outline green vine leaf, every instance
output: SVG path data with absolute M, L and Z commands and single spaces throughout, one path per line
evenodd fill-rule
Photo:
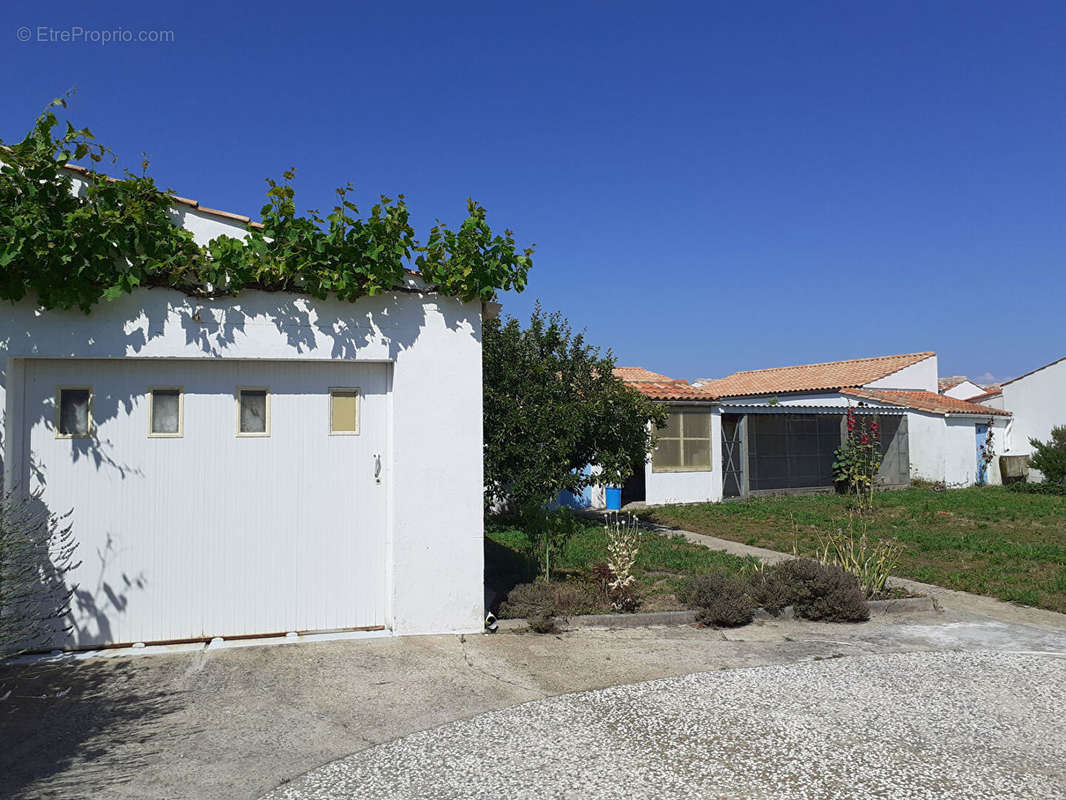
M 337 203 L 325 217 L 312 210 L 300 216 L 295 202 L 294 169 L 284 171 L 281 181 L 267 180 L 267 202 L 261 209 L 262 227 L 250 226 L 245 236 L 219 236 L 203 246 L 174 222 L 170 192 L 157 188 L 142 160 L 142 174 L 111 178 L 91 169 L 79 176 L 86 186 L 76 195 L 68 165 L 88 157 L 94 165 L 114 153 L 94 141 L 90 131 L 67 122 L 60 135 L 54 108 L 67 108 L 67 96 L 53 101 L 20 142 L 3 146 L 0 163 L 0 299 L 18 301 L 32 294 L 43 308 L 91 310 L 99 301 L 110 301 L 141 286 L 165 286 L 198 296 L 232 295 L 248 289 L 297 292 L 321 298 L 333 295 L 346 302 L 406 287 L 406 271 L 414 260 L 430 290 L 465 300 L 491 300 L 499 290 L 524 290 L 532 263 L 533 246 L 519 252 L 512 232 L 494 234 L 486 221 L 486 209 L 469 199 L 468 217 L 456 232 L 438 222 L 424 246 L 416 240 L 403 194 L 394 199 L 383 195 L 364 217 L 348 198 L 352 185 L 337 188 Z

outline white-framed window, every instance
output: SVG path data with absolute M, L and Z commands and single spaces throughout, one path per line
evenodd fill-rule
M 658 430 L 656 448 L 653 454 L 652 463 L 654 472 L 710 471 L 712 454 L 711 445 L 711 412 L 705 408 L 675 407 L 669 409 L 670 413 L 667 424 Z
M 148 395 L 148 436 L 155 438 L 179 438 L 183 436 L 183 391 L 181 387 L 150 387 Z
M 270 393 L 268 387 L 237 387 L 237 436 L 246 437 L 264 437 L 270 435 Z
M 329 389 L 329 435 L 359 435 L 360 390 L 356 388 L 333 387 Z
M 56 438 L 70 439 L 81 438 L 90 438 L 92 434 L 92 386 L 59 386 L 56 391 L 56 417 L 55 422 Z

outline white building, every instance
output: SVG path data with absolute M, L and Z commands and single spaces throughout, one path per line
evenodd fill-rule
M 975 383 L 964 376 L 953 376 L 938 378 L 938 389 L 940 393 L 952 398 L 966 400 L 970 400 L 989 391 L 989 387 L 985 387 Z
M 352 303 L 257 291 L 205 302 L 168 289 L 147 289 L 95 307 L 92 313 L 43 311 L 29 301 L 5 307 L 0 317 L 0 468 L 6 489 L 35 492 L 54 514 L 70 512 L 80 565 L 68 578 L 75 587 L 68 637 L 56 645 L 78 647 L 321 631 L 375 630 L 418 634 L 481 630 L 483 615 L 481 304 L 427 293 L 413 274 L 403 289 Z M 240 236 L 249 219 L 182 202 L 175 213 L 201 244 L 222 233 Z
M 671 420 L 661 433 L 656 451 L 623 491 L 623 502 L 642 500 L 650 504 L 713 501 L 728 497 L 832 489 L 834 453 L 846 433 L 846 408 L 878 422 L 884 459 L 878 476 L 882 488 L 901 487 L 918 478 L 954 487 L 1000 482 L 996 459 L 985 469 L 980 448 L 990 445 L 994 453 L 1006 448 L 1008 413 L 939 394 L 936 354 L 920 353 L 738 372 L 724 378 L 698 380 L 690 384 L 639 368 L 621 367 L 616 373 L 633 388 L 671 408 Z
M 1013 417 L 1008 455 L 1031 455 L 1033 451 L 1029 440 L 1049 441 L 1052 428 L 1066 425 L 1066 356 L 1000 385 L 999 392 L 977 400 L 983 403 L 1010 411 Z M 1037 480 L 1042 477 L 1034 470 L 1031 479 Z

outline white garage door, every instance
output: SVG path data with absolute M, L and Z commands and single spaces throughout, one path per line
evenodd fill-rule
M 387 365 L 326 362 L 126 360 L 33 360 L 26 367 L 25 483 L 43 492 L 44 501 L 54 513 L 71 510 L 80 566 L 72 577 L 78 587 L 73 603 L 76 645 L 375 627 L 385 623 L 386 569 Z

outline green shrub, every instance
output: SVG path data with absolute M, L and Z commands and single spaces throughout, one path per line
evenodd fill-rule
M 723 572 L 713 572 L 708 574 L 697 576 L 689 580 L 679 593 L 679 599 L 691 608 L 696 609 L 698 621 L 704 624 L 719 627 L 735 627 L 749 624 L 754 618 L 755 606 L 748 594 L 746 584 L 738 577 Z
M 1029 462 L 1031 467 L 1043 473 L 1046 482 L 1053 484 L 1066 484 L 1066 426 L 1059 426 L 1052 429 L 1051 438 L 1047 443 L 1031 438 L 1030 443 L 1034 450 Z
M 750 588 L 754 601 L 774 615 L 790 604 L 797 616 L 810 620 L 840 622 L 869 620 L 869 610 L 858 580 L 837 566 L 824 564 L 810 559 L 793 559 L 776 565 L 757 575 L 752 576 Z
M 555 631 L 557 618 L 593 612 L 601 607 L 595 588 L 586 583 L 576 581 L 551 583 L 542 581 L 531 583 L 519 584 L 510 591 L 499 609 L 499 618 L 526 619 L 533 630 L 539 633 L 548 633 Z
M 1009 491 L 1020 493 L 1045 495 L 1066 496 L 1066 484 L 1044 482 L 1034 483 L 1018 482 L 1005 486 Z

